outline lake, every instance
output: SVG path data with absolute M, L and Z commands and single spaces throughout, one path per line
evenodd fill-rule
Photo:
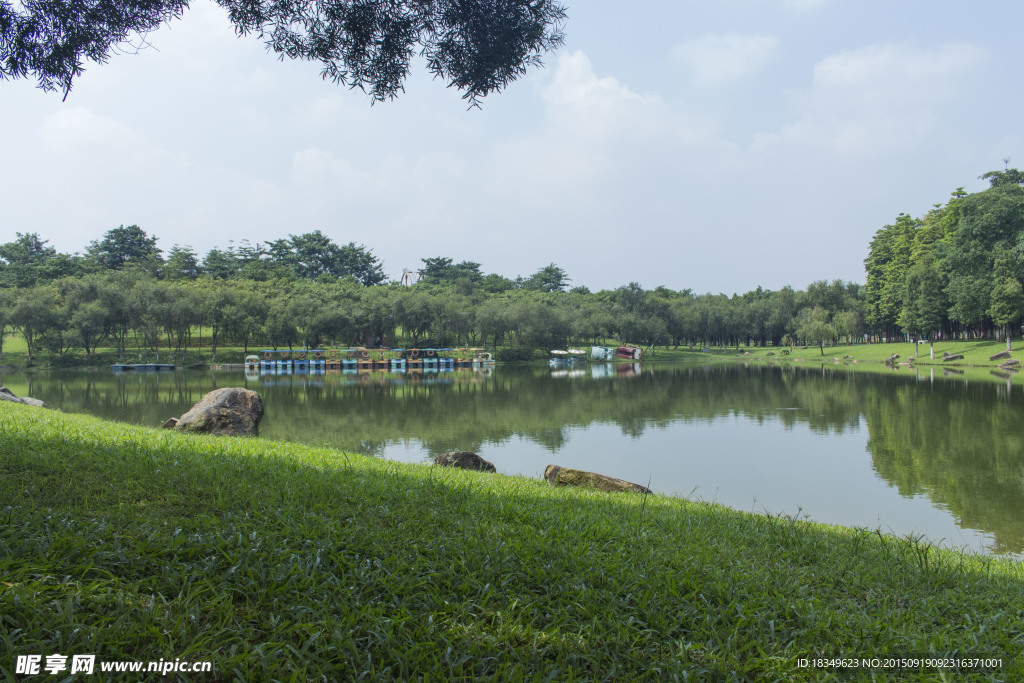
M 114 373 L 109 370 L 4 373 L 0 379 L 18 395 L 34 396 L 59 409 L 155 427 L 181 414 L 213 388 L 242 385 L 260 392 L 266 409 L 260 438 L 328 445 L 381 458 L 423 463 L 448 450 L 471 450 L 492 461 L 501 473 L 539 477 L 548 464 L 587 469 L 647 485 L 657 492 L 718 503 L 734 508 L 923 537 L 941 545 L 985 553 L 1020 556 L 1024 547 L 1024 434 L 1020 417 L 1024 400 L 1009 383 L 974 382 L 926 369 L 879 374 L 816 366 L 778 366 L 732 363 L 696 365 L 643 364 L 591 365 L 570 370 L 533 366 L 432 373 L 344 373 L 248 376 L 242 371 L 179 371 L 164 373 Z

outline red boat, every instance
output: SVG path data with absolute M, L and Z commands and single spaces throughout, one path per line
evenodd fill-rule
M 629 360 L 641 360 L 642 351 L 639 347 L 627 346 L 619 346 L 616 350 L 615 354 L 617 358 Z

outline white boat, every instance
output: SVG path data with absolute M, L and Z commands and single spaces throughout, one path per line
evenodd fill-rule
M 574 349 L 564 350 L 559 349 L 550 351 L 551 357 L 548 364 L 553 367 L 569 365 L 586 362 L 585 351 L 578 349 Z

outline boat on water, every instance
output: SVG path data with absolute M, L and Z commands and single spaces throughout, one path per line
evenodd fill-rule
M 492 354 L 481 348 L 429 348 L 419 349 L 351 347 L 345 348 L 283 350 L 264 349 L 259 355 L 248 355 L 245 360 L 245 368 L 250 372 L 318 373 L 335 370 L 350 372 L 374 370 L 403 372 L 407 370 L 430 369 L 478 368 L 493 367 L 495 363 Z
M 641 360 L 642 352 L 641 348 L 633 346 L 623 345 L 625 346 L 611 347 L 596 346 L 591 347 L 590 359 L 601 361 L 626 360 L 638 361 Z
M 573 349 L 563 350 L 559 349 L 550 351 L 551 355 L 548 364 L 552 367 L 556 367 L 581 363 L 586 362 L 586 351 L 579 349 Z
M 637 361 L 641 360 L 642 352 L 641 348 L 633 346 L 620 346 L 616 348 L 615 354 L 616 358 L 626 360 L 633 360 Z

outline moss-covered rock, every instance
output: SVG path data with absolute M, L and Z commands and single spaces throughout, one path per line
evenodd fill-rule
M 209 392 L 177 421 L 173 428 L 180 431 L 206 433 L 220 435 L 255 436 L 264 413 L 262 401 L 258 393 L 242 388 L 223 388 Z
M 641 485 L 601 474 L 569 468 L 565 468 L 555 465 L 548 465 L 545 470 L 545 477 L 552 486 L 577 486 L 612 492 L 624 492 L 651 493 L 650 489 Z

